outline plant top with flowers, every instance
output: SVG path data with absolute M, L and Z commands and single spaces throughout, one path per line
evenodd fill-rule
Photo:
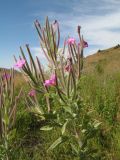
M 88 43 L 84 40 L 82 35 L 81 37 L 81 28 L 79 25 L 77 29 L 79 41 L 72 37 L 67 38 L 64 42 L 63 49 L 59 49 L 60 37 L 60 31 L 58 22 L 56 20 L 51 25 L 47 17 L 44 28 L 40 24 L 37 19 L 35 22 L 35 27 L 39 36 L 41 48 L 48 62 L 48 71 L 46 72 L 40 62 L 39 58 L 34 59 L 28 44 L 26 47 L 29 57 L 29 61 L 26 57 L 22 47 L 20 47 L 21 55 L 17 61 L 15 56 L 16 65 L 14 66 L 20 69 L 24 76 L 26 81 L 28 82 L 31 88 L 30 92 L 25 100 L 29 111 L 33 113 L 43 121 L 47 123 L 41 128 L 41 130 L 54 132 L 53 128 L 54 129 L 59 129 L 60 133 L 59 138 L 47 149 L 51 150 L 55 148 L 64 142 L 68 142 L 74 155 L 80 159 L 87 159 L 91 158 L 95 154 L 94 149 L 92 151 L 92 145 L 90 148 L 89 145 L 90 141 L 96 137 L 101 123 L 98 119 L 95 118 L 96 116 L 91 109 L 84 102 L 80 94 L 80 80 L 82 72 L 83 66 L 83 52 L 84 48 L 88 47 Z M 44 104 L 39 104 L 38 94 L 43 98 Z

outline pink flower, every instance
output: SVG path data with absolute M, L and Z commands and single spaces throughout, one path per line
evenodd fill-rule
M 69 44 L 73 44 L 71 45 L 75 44 L 75 39 L 73 38 L 69 38 L 66 43 Z
M 72 68 L 71 65 L 66 65 L 64 69 L 65 69 L 66 72 L 71 72 Z
M 28 94 L 30 97 L 34 97 L 36 95 L 36 91 L 33 89 L 31 90 L 30 91 Z
M 83 48 L 84 48 L 88 47 L 88 43 L 87 42 L 83 40 Z M 79 42 L 78 45 L 81 45 Z
M 72 70 L 72 57 L 71 59 L 70 54 L 67 59 L 67 63 L 64 68 L 65 71 L 67 72 L 71 72 Z
M 83 41 L 83 48 L 84 48 L 88 47 L 88 43 L 85 41 Z
M 11 76 L 9 75 L 11 74 L 5 73 L 2 75 L 3 79 L 7 79 L 6 80 L 10 79 Z
M 51 75 L 50 79 L 46 80 L 45 81 L 44 86 L 52 86 L 56 85 L 56 77 L 54 73 L 53 75 Z
M 18 68 L 22 68 L 25 64 L 25 60 L 23 59 L 19 59 L 21 60 L 18 60 L 14 66 L 14 67 Z
M 52 74 L 50 78 L 52 80 L 56 81 L 56 75 L 54 74 Z

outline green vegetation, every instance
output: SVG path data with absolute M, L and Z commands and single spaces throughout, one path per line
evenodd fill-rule
M 100 120 L 102 123 L 102 128 L 98 136 L 94 141 L 93 145 L 97 146 L 99 153 L 99 159 L 112 160 L 119 160 L 120 154 L 120 124 L 119 126 L 120 116 L 119 110 L 120 104 L 120 73 L 114 74 L 106 76 L 104 73 L 102 76 L 96 75 L 98 74 L 88 75 L 88 74 L 81 77 L 80 85 L 81 95 L 85 101 L 84 103 L 88 108 L 88 110 L 92 108 L 100 115 Z M 67 147 L 70 145 L 65 142 L 65 146 L 61 145 L 51 152 L 47 152 L 47 150 L 51 144 L 51 140 L 53 142 L 58 138 L 59 134 L 59 130 L 54 130 L 54 133 L 41 131 L 40 128 L 44 125 L 44 121 L 41 121 L 32 114 L 27 112 L 23 99 L 19 104 L 18 108 L 18 112 L 16 124 L 16 129 L 11 132 L 10 139 L 10 159 L 14 160 L 18 159 L 19 160 L 23 159 L 24 160 L 51 160 L 56 159 L 65 160 L 78 159 L 73 156 L 71 148 Z M 0 155 L 2 160 L 3 153 L 2 148 L 3 149 L 1 144 L 1 150 Z M 60 105 L 56 105 L 57 108 Z
M 80 43 L 82 45 L 79 53 L 79 47 L 74 44 L 67 44 L 72 54 L 67 60 L 62 56 L 58 49 L 59 43 L 59 27 L 55 33 L 48 20 L 47 18 L 46 20 L 44 32 L 41 33 L 41 27 L 38 21 L 34 23 L 39 35 L 41 44 L 44 50 L 51 65 L 47 72 L 42 69 L 39 59 L 36 64 L 28 45 L 26 46 L 29 56 L 29 60 L 27 60 L 24 52 L 21 47 L 21 59 L 26 60 L 20 68 L 22 73 L 15 73 L 15 80 L 18 83 L 14 83 L 13 71 L 12 70 L 9 78 L 8 71 L 2 71 L 0 77 L 0 130 L 0 160 L 120 160 L 120 112 L 120 71 L 118 70 L 119 66 L 119 54 L 120 49 L 119 46 L 104 51 L 100 51 L 94 55 L 83 59 L 83 40 L 80 34 L 80 27 L 78 27 L 78 32 Z M 54 73 L 55 76 L 52 75 L 50 79 L 49 78 L 51 73 Z M 13 92 L 14 85 L 15 84 L 16 91 Z M 21 74 L 28 83 L 23 80 Z M 17 97 L 17 102 L 13 98 Z M 66 72 L 63 71 L 65 66 Z M 22 88 L 22 93 L 20 89 L 20 88 Z M 44 80 L 49 79 L 49 81 Z M 11 114 L 13 115 L 11 119 Z M 115 64 L 116 70 L 114 67 Z

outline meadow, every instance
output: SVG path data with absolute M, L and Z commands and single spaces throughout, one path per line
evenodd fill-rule
M 38 33 L 43 51 L 49 63 L 47 70 L 41 64 L 38 57 L 34 58 L 28 45 L 25 45 L 29 56 L 28 60 L 22 48 L 20 48 L 21 54 L 18 60 L 15 56 L 15 67 L 21 71 L 19 71 L 0 69 L 0 160 L 120 160 L 120 108 L 120 62 L 120 49 L 119 45 L 106 50 L 100 50 L 95 54 L 84 58 L 83 51 L 86 47 L 89 47 L 81 35 L 80 25 L 78 28 L 79 43 L 74 38 L 70 38 L 64 43 L 63 50 L 59 51 L 60 32 L 58 22 L 56 21 L 51 25 L 47 17 L 44 29 L 43 29 L 38 21 L 35 22 L 35 27 Z M 65 50 L 68 46 L 68 55 L 66 59 Z

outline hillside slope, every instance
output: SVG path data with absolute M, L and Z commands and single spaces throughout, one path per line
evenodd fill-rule
M 84 72 L 87 73 L 104 72 L 106 74 L 114 73 L 118 73 L 119 72 L 120 74 L 120 45 L 116 45 L 118 46 L 115 46 L 111 48 L 103 50 L 98 50 L 98 52 L 89 56 L 87 56 L 84 60 Z M 22 81 L 21 76 L 19 72 L 15 71 L 15 77 L 16 77 L 18 81 Z M 4 69 L 3 68 L 0 68 L 0 75 L 2 74 Z M 10 71 L 7 69 L 5 69 L 8 73 Z
M 84 63 L 84 71 L 88 73 L 89 73 L 93 72 L 92 73 L 96 71 L 99 72 L 103 72 L 107 74 L 120 72 L 120 45 L 117 45 L 117 46 L 104 50 L 98 50 L 98 52 L 85 58 Z

